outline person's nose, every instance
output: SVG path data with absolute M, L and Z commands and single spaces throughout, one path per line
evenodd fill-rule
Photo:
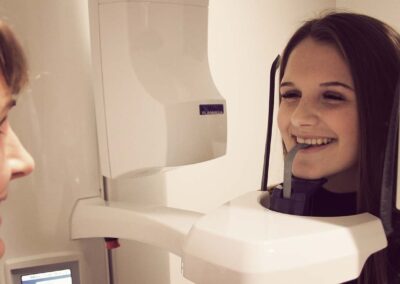
M 318 110 L 317 108 L 311 100 L 301 98 L 300 100 L 292 114 L 291 119 L 291 124 L 295 127 L 307 127 L 316 125 L 318 122 Z
M 22 144 L 19 139 L 11 128 L 8 129 L 6 140 L 5 139 L 6 145 L 6 157 L 8 165 L 11 171 L 11 179 L 14 179 L 28 175 L 33 171 L 35 166 L 34 161 L 32 157 Z

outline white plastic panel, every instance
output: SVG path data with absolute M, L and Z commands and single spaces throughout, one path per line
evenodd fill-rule
M 207 7 L 131 1 L 133 2 L 114 2 L 107 5 L 98 5 L 99 53 L 94 55 L 94 68 L 101 68 L 101 73 L 95 70 L 97 85 L 96 97 L 100 155 L 103 175 L 114 178 L 172 166 L 192 164 L 215 158 L 225 154 L 226 142 L 226 110 L 225 101 L 218 92 L 212 80 L 208 64 L 207 49 Z M 218 104 L 224 108 L 224 112 L 212 115 L 199 115 L 199 106 L 204 104 L 209 105 Z M 92 21 L 92 28 L 96 28 L 96 23 Z M 92 30 L 95 39 L 97 34 Z
M 218 284 L 222 283 L 237 284 L 292 283 L 341 283 L 358 277 L 366 260 L 370 255 L 387 246 L 386 237 L 379 219 L 369 213 L 343 217 L 304 217 L 278 213 L 267 209 L 259 204 L 260 197 L 266 198 L 268 193 L 259 191 L 249 193 L 227 203 L 213 212 L 201 218 L 194 225 L 188 235 L 183 248 L 183 273 L 185 277 L 197 284 Z
M 71 218 L 71 239 L 105 237 L 112 237 L 137 241 L 161 248 L 180 256 L 182 255 L 182 245 L 187 234 L 192 226 L 203 214 L 195 212 L 161 206 L 137 206 L 124 202 L 106 202 L 99 198 L 86 198 L 78 201 Z

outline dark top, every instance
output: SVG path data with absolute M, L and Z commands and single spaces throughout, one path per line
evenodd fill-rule
M 308 180 L 292 177 L 292 189 L 290 199 L 283 198 L 282 184 L 272 189 L 270 204 L 269 209 L 276 211 L 295 215 L 308 216 L 318 216 L 325 217 L 344 216 L 356 214 L 357 203 L 356 196 L 357 198 L 356 192 L 344 193 L 336 193 L 328 191 L 322 186 L 327 180 L 323 178 L 315 180 Z

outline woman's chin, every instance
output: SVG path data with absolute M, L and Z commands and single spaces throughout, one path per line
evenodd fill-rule
M 294 168 L 293 171 L 293 175 L 298 178 L 305 179 L 313 180 L 322 178 L 325 177 L 320 174 L 313 171 L 308 171 L 302 170 L 296 171 Z

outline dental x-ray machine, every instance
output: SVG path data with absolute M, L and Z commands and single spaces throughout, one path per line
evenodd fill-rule
M 207 54 L 207 14 L 208 0 L 157 0 L 137 1 L 89 0 L 97 124 L 102 175 L 113 178 L 128 176 L 175 166 L 195 163 L 218 157 L 226 152 L 226 103 L 216 89 L 209 73 Z M 181 257 L 184 277 L 198 284 L 338 283 L 357 278 L 367 258 L 387 246 L 385 231 L 390 230 L 390 218 L 382 220 L 368 213 L 342 217 L 308 217 L 285 214 L 269 209 L 270 194 L 266 191 L 252 191 L 227 203 L 205 215 L 195 212 L 166 207 L 134 206 L 125 202 L 108 202 L 99 197 L 87 198 L 78 201 L 72 214 L 71 237 L 75 239 L 98 237 L 109 237 L 135 240 L 165 249 Z M 384 216 L 390 210 L 392 191 L 385 191 Z M 262 189 L 266 187 L 269 147 L 267 142 L 266 160 Z M 271 84 L 273 84 L 278 60 L 271 71 Z M 393 142 L 388 148 L 392 154 L 396 146 Z M 400 208 L 400 197 L 397 193 L 397 208 Z M 285 189 L 285 196 L 290 196 L 290 190 Z M 397 126 L 397 108 L 394 117 Z M 273 106 L 270 101 L 270 115 Z

